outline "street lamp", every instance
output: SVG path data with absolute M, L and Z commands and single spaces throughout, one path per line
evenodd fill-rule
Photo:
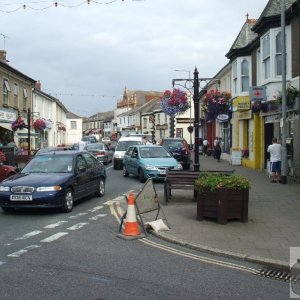
M 185 82 L 185 84 L 189 83 L 193 85 L 192 86 L 194 90 L 193 94 L 194 106 L 194 135 L 195 139 L 194 160 L 194 171 L 199 171 L 200 167 L 199 162 L 199 120 L 200 122 L 199 113 L 199 107 L 200 97 L 199 88 L 203 89 L 207 84 L 209 82 L 215 79 L 216 78 L 200 78 L 198 77 L 199 73 L 196 67 L 195 68 L 194 73 L 194 77 L 192 80 L 191 78 L 187 79 L 173 79 L 172 82 L 173 86 L 178 83 L 176 82 Z M 205 83 L 202 87 L 201 83 L 203 82 Z
M 185 86 L 183 87 L 186 88 L 188 90 L 189 94 L 190 112 L 190 124 L 188 128 L 188 130 L 190 134 L 190 150 L 192 147 L 192 137 L 193 127 L 191 123 L 192 116 L 191 115 L 192 108 L 191 95 L 192 94 L 190 88 Z M 179 71 L 186 72 L 189 74 L 189 81 L 188 81 L 190 84 L 191 75 L 190 77 L 190 72 L 189 70 L 179 69 L 175 69 L 175 71 Z

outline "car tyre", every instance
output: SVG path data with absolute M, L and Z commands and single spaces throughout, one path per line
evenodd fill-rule
M 126 168 L 124 164 L 123 169 L 123 175 L 124 177 L 128 177 L 129 175 L 129 173 Z
M 117 170 L 118 169 L 118 165 L 115 161 L 113 164 L 114 171 L 115 170 Z
M 101 197 L 103 197 L 105 193 L 105 182 L 104 178 L 100 178 L 100 180 L 98 184 L 98 188 L 96 194 L 96 196 Z
M 143 183 L 146 181 L 144 174 L 142 170 L 143 169 L 139 169 L 138 175 L 139 177 L 140 182 Z
M 74 197 L 73 192 L 71 188 L 68 188 L 66 191 L 64 199 L 63 207 L 62 208 L 62 212 L 67 213 L 71 212 L 73 208 L 74 204 Z

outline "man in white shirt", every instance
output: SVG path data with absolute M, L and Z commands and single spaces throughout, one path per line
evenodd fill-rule
M 277 142 L 277 138 L 274 137 L 272 140 L 272 145 L 269 145 L 267 151 L 268 152 L 270 153 L 270 159 L 272 175 L 272 179 L 271 182 L 273 183 L 280 182 L 281 178 L 281 174 L 280 176 L 281 170 L 281 145 Z

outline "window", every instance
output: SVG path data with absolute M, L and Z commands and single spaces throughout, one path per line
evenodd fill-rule
M 270 73 L 270 36 L 268 33 L 263 39 L 263 44 L 262 42 L 263 50 L 263 58 L 262 56 L 263 62 L 263 71 L 264 79 L 266 79 L 270 78 L 271 74 Z
M 147 118 L 143 118 L 143 128 L 147 128 Z
M 233 64 L 232 68 L 233 84 L 233 91 L 236 96 L 237 92 L 237 61 L 234 61 Z
M 160 125 L 161 124 L 160 121 L 160 114 L 157 114 L 157 124 Z
M 14 107 L 18 107 L 18 86 L 15 82 L 14 87 Z
M 242 88 L 242 92 L 250 91 L 249 90 L 249 63 L 247 59 L 244 59 L 241 64 L 241 72 Z
M 71 129 L 77 129 L 77 125 L 76 121 L 71 121 Z
M 5 79 L 4 78 L 3 85 L 3 105 L 8 105 L 8 96 L 10 91 L 10 87 L 8 81 Z
M 27 92 L 26 88 L 23 88 L 23 110 L 26 110 L 27 108 Z
M 261 56 L 260 49 L 258 49 L 256 55 L 256 59 L 257 63 L 256 61 L 257 73 L 257 85 L 261 85 L 261 64 L 260 59 L 261 61 Z

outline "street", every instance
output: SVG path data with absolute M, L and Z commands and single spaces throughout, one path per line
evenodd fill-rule
M 91 198 L 78 203 L 70 214 L 63 214 L 55 210 L 36 210 L 20 211 L 9 214 L 0 212 L 0 224 L 1 228 L 0 239 L 0 281 L 1 299 L 152 299 L 287 299 L 289 295 L 289 284 L 284 282 L 261 277 L 255 273 L 260 267 L 244 262 L 215 257 L 172 244 L 166 242 L 150 235 L 140 240 L 126 241 L 117 237 L 119 225 L 117 216 L 112 215 L 107 201 L 122 198 L 121 196 L 131 190 L 138 192 L 143 186 L 136 177 L 123 178 L 121 170 L 113 170 L 110 163 L 107 167 L 108 174 L 105 197 L 101 198 Z M 163 185 L 159 183 L 154 185 L 157 190 L 162 190 Z M 117 211 L 120 219 L 121 207 Z

